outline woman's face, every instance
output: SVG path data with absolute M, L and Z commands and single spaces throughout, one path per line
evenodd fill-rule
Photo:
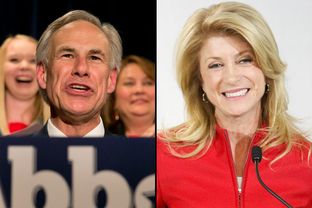
M 131 63 L 126 65 L 124 69 L 120 72 L 119 77 L 117 83 L 115 95 L 116 95 L 116 103 L 115 107 L 118 111 L 121 117 L 131 119 L 138 117 L 148 116 L 154 120 L 155 114 L 155 82 L 146 75 L 139 65 Z
M 200 52 L 200 71 L 202 79 L 202 87 L 209 100 L 215 107 L 215 114 L 217 118 L 224 118 L 235 117 L 260 115 L 259 113 L 261 109 L 261 99 L 264 94 L 265 88 L 265 78 L 263 72 L 257 65 L 253 51 L 249 44 L 238 37 L 228 36 L 212 36 L 206 40 Z
M 26 39 L 14 39 L 8 44 L 4 60 L 4 74 L 5 80 L 6 94 L 20 100 L 26 100 L 31 99 L 35 97 L 38 90 L 38 85 L 36 79 L 35 73 L 36 67 L 35 60 L 36 44 Z

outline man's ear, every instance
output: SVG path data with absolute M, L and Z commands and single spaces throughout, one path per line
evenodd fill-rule
M 40 88 L 45 89 L 46 89 L 46 80 L 47 74 L 45 66 L 41 63 L 40 63 L 36 65 L 36 75 L 38 84 Z
M 109 74 L 107 88 L 107 93 L 111 93 L 115 90 L 117 78 L 117 69 L 115 68 L 113 69 L 109 72 Z

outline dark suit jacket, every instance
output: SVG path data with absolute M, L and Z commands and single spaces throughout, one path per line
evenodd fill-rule
M 34 133 L 35 134 L 31 134 L 34 136 L 38 136 L 49 137 L 48 133 L 47 124 L 46 122 L 45 124 L 39 131 Z
M 35 122 L 33 123 L 29 126 L 21 130 L 15 132 L 9 135 L 12 136 L 29 136 L 34 134 L 40 131 L 41 129 L 44 125 L 44 123 L 40 122 Z

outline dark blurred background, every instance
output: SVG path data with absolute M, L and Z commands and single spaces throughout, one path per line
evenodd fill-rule
M 123 42 L 123 51 L 124 55 L 135 54 L 147 57 L 156 63 L 156 0 L 138 1 L 132 0 L 53 0 L 49 1 L 39 0 L 1 0 L 0 13 L 1 22 L 0 25 L 0 43 L 9 35 L 18 33 L 30 35 L 38 39 L 48 25 L 58 17 L 73 9 L 82 9 L 90 12 L 100 18 L 101 22 L 107 22 L 112 24 L 119 32 Z

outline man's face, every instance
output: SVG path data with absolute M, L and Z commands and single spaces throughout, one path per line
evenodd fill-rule
M 46 90 L 50 101 L 56 110 L 58 115 L 72 122 L 82 122 L 94 118 L 99 115 L 100 110 L 103 106 L 106 100 L 107 93 L 110 93 L 114 91 L 116 79 L 116 70 L 110 70 L 109 65 L 109 44 L 106 37 L 97 27 L 90 23 L 85 21 L 75 21 L 64 26 L 52 36 L 51 58 L 47 70 L 42 66 L 37 67 L 39 85 Z

